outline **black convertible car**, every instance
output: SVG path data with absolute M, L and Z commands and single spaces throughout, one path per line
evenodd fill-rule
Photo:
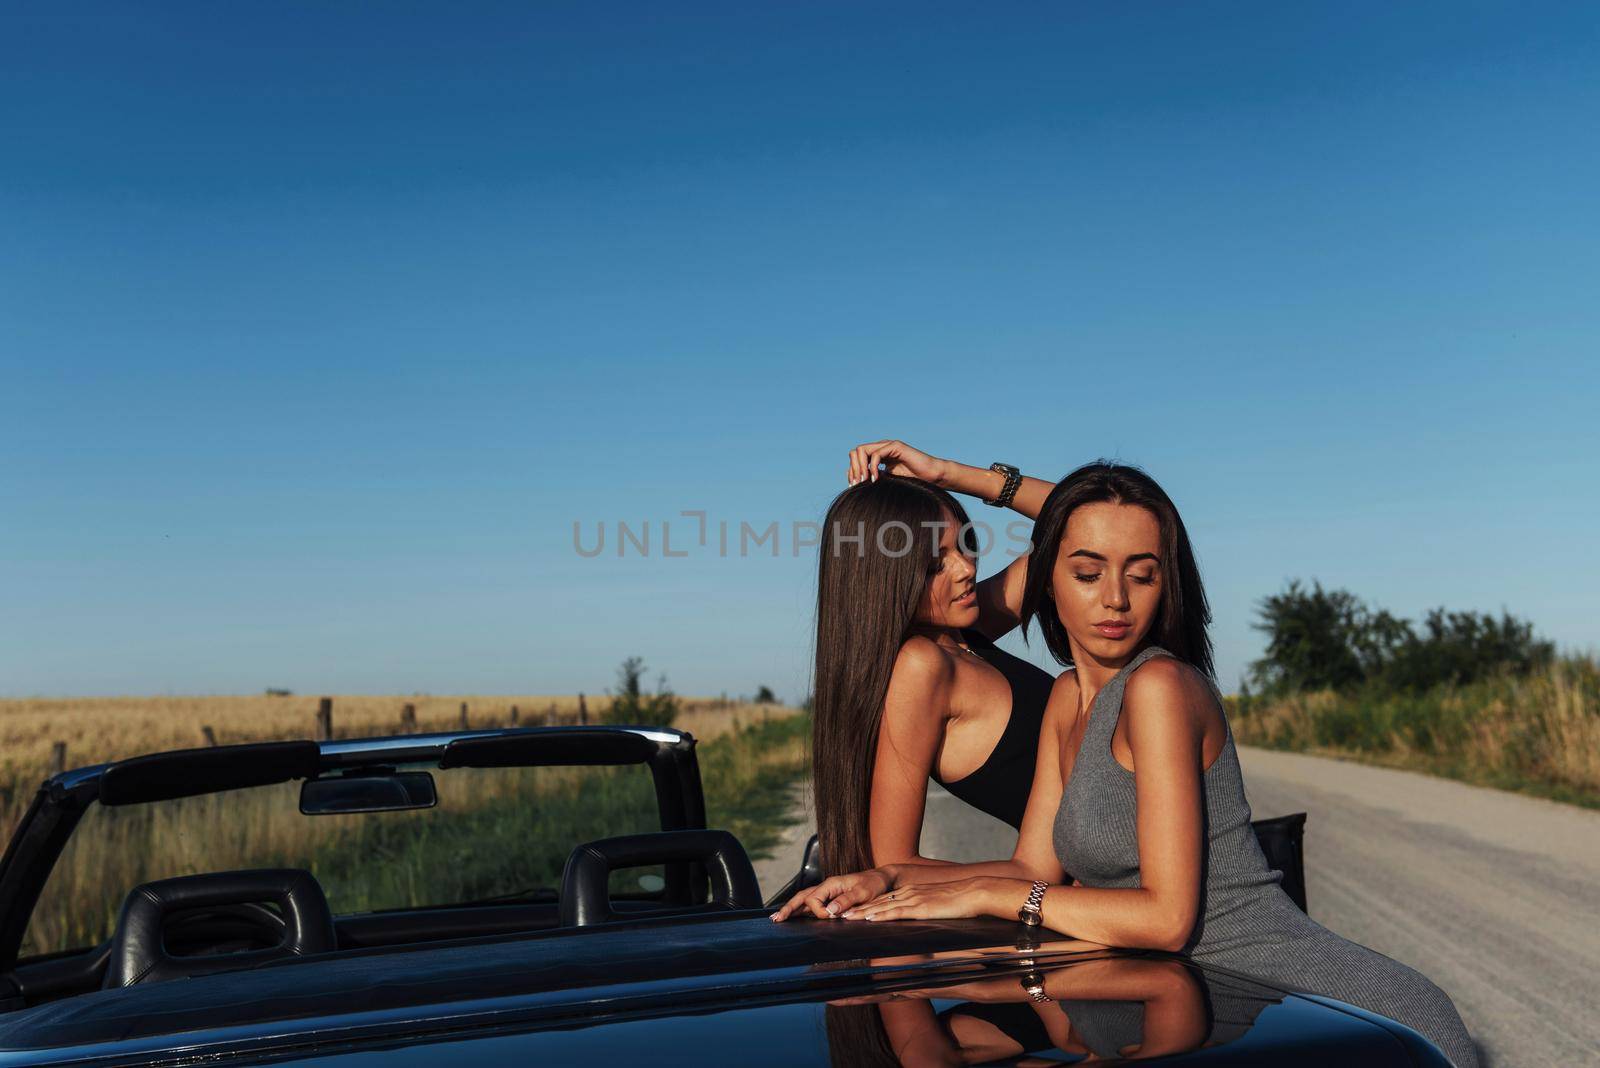
M 44 783 L 0 862 L 0 1065 L 375 1064 L 887 1064 L 1053 1063 L 1163 1057 L 1174 1063 L 1436 1065 L 1445 1058 L 1409 1028 L 1359 1009 L 1216 971 L 1169 954 L 1113 950 L 998 921 L 771 923 L 748 858 L 732 834 L 707 828 L 694 738 L 678 731 L 641 727 L 555 727 L 341 741 L 268 743 L 157 754 L 58 774 Z M 632 833 L 591 836 L 591 829 L 622 818 Z

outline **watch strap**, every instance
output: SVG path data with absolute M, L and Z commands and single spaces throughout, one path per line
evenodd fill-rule
M 989 505 L 999 507 L 1008 507 L 1021 483 L 1022 477 L 1019 469 L 1015 466 L 999 462 L 990 464 L 990 469 L 1004 475 L 1004 481 L 1000 492 L 994 498 L 983 502 Z
M 1029 894 L 1025 902 L 1018 910 L 1019 919 L 1026 924 L 1033 926 L 1043 923 L 1041 909 L 1044 896 L 1050 884 L 1041 880 L 1034 880 L 1031 886 Z

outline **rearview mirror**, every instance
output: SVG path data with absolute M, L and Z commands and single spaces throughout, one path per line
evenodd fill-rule
M 432 775 L 427 771 L 409 772 L 386 771 L 377 773 L 368 772 L 337 777 L 313 779 L 303 782 L 299 807 L 302 814 L 313 815 L 359 813 L 428 808 L 437 805 L 437 793 Z

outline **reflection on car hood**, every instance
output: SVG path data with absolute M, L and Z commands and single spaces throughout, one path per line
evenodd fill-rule
M 1292 1055 L 1300 1068 L 1361 1057 L 1370 1063 L 1425 1064 L 1428 1048 L 1399 1025 L 1155 954 L 1112 951 L 1051 935 L 1020 943 L 1018 924 L 984 920 L 869 924 L 811 921 L 772 924 L 763 912 L 682 921 L 622 924 L 524 937 L 336 954 L 222 974 L 97 992 L 0 1016 L 0 1065 L 59 1063 L 149 1064 L 268 1056 L 350 1064 L 377 1057 L 419 1063 L 459 1056 L 478 1064 L 606 1062 L 829 1064 L 831 1047 L 849 1063 L 896 1063 L 890 1049 L 941 1043 L 971 1060 L 1031 1051 L 1116 1056 L 1131 1045 L 1204 1060 L 1279 1062 Z

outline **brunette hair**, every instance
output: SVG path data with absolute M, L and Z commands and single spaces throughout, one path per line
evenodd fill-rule
M 820 552 L 813 689 L 813 789 L 822 865 L 832 875 L 874 867 L 867 811 L 883 705 L 899 648 L 910 634 L 920 600 L 939 563 L 940 524 L 953 516 L 964 551 L 976 556 L 969 517 L 953 495 L 929 483 L 911 478 L 886 475 L 845 489 L 833 500 L 824 519 Z
M 896 1055 L 883 1022 L 879 1006 L 874 1004 L 861 1005 L 827 1005 L 823 1016 L 829 1053 L 829 1060 L 831 1068 L 902 1068 L 904 1062 Z
M 1210 677 L 1214 675 L 1212 643 L 1208 633 L 1211 614 L 1189 538 L 1175 505 L 1154 479 L 1138 467 L 1100 460 L 1075 469 L 1051 489 L 1032 531 L 1032 545 L 1021 609 L 1022 634 L 1026 637 L 1030 621 L 1037 619 L 1048 649 L 1061 665 L 1073 664 L 1067 632 L 1047 594 L 1070 514 L 1081 505 L 1102 502 L 1140 506 L 1156 516 L 1160 530 L 1161 603 L 1147 638 Z

